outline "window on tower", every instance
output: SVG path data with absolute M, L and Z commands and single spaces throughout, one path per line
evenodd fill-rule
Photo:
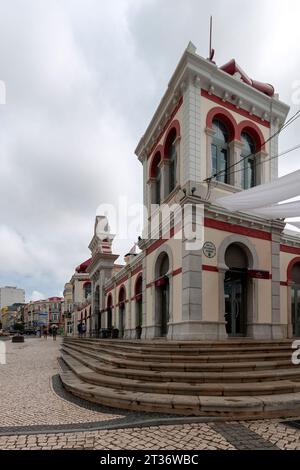
M 244 132 L 241 135 L 241 139 L 243 146 L 241 157 L 242 163 L 242 189 L 248 189 L 256 186 L 256 169 L 255 154 L 256 148 L 253 140 L 248 133 Z
M 212 123 L 212 127 L 215 132 L 212 141 L 211 151 L 212 165 L 212 175 L 216 175 L 216 180 L 228 184 L 230 183 L 229 162 L 229 147 L 228 149 L 229 134 L 227 129 L 225 125 L 219 119 L 215 119 Z

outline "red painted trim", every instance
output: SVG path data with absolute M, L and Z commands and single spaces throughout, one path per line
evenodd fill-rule
M 175 130 L 175 132 L 176 138 L 180 136 L 180 124 L 178 120 L 176 119 L 171 123 L 169 128 L 167 132 L 164 140 L 163 149 L 163 157 L 164 159 L 168 159 L 169 158 L 168 153 L 168 148 L 170 143 L 169 139 L 173 130 Z
M 176 106 L 174 108 L 167 122 L 157 138 L 150 151 L 148 157 L 149 158 L 156 149 L 157 144 L 161 139 L 164 134 L 168 129 L 170 124 L 173 120 L 176 114 L 180 108 L 183 102 L 183 97 L 181 97 L 178 102 Z
M 227 110 L 222 107 L 213 107 L 208 113 L 206 119 L 206 127 L 210 129 L 212 129 L 214 119 L 218 119 L 223 122 L 227 129 L 228 129 L 229 135 L 229 141 L 236 140 L 238 139 L 238 127 L 236 122 L 234 118 Z
M 135 296 L 139 295 L 141 292 L 141 290 L 138 291 L 137 289 L 138 289 L 140 282 L 141 284 L 141 289 L 142 287 L 142 275 L 139 275 L 136 280 L 134 288 Z
M 258 117 L 259 116 L 251 115 L 248 111 L 241 109 L 237 109 L 236 106 L 228 102 L 222 100 L 222 99 L 215 95 L 211 95 L 205 90 L 201 90 L 201 96 L 220 105 L 221 106 L 237 113 L 268 128 L 270 128 L 270 123 L 267 121 L 265 121 Z
M 139 273 L 140 272 L 142 272 L 142 265 L 141 265 L 137 267 L 132 271 L 131 276 L 133 276 Z
M 287 281 L 292 281 L 292 271 L 295 264 L 300 263 L 300 257 L 295 257 L 297 258 L 292 259 L 289 264 L 287 270 Z
M 281 244 L 280 247 L 280 251 L 283 252 L 293 254 L 300 255 L 300 248 L 294 247 L 293 247 L 286 245 Z
M 127 295 L 126 294 L 126 289 L 124 285 L 125 284 L 122 284 L 119 289 L 118 296 L 119 303 L 121 302 L 125 302 L 126 300 Z M 123 295 L 121 299 L 121 295 L 122 291 L 124 292 L 124 297 Z
M 112 308 L 113 300 L 112 295 L 110 292 L 107 297 L 107 308 Z
M 125 283 L 129 278 L 128 274 L 127 276 L 126 274 L 124 277 L 120 279 L 116 285 L 116 287 L 118 287 Z
M 164 151 L 162 146 L 160 145 L 157 149 L 157 150 L 151 160 L 149 168 L 149 178 L 155 178 L 156 174 L 156 169 L 160 162 L 161 162 L 163 154 Z
M 251 237 L 269 241 L 271 241 L 271 234 L 258 229 L 253 229 L 236 225 L 229 223 L 208 218 L 204 218 L 204 224 L 206 228 L 211 228 L 219 230 Z
M 209 265 L 202 265 L 202 269 L 203 271 L 214 272 L 219 272 L 219 271 L 218 267 Z
M 177 275 L 182 273 L 182 268 L 179 268 L 177 269 L 172 272 L 172 276 L 175 277 Z
M 248 274 L 250 278 L 255 279 L 259 279 L 268 280 L 272 279 L 272 275 L 270 272 L 262 270 L 248 270 Z
M 260 151 L 261 150 L 265 151 L 265 139 L 259 127 L 251 121 L 249 120 L 244 120 L 238 124 L 238 132 L 237 136 L 238 140 L 241 140 L 241 136 L 242 132 L 244 132 L 248 133 L 253 140 L 254 140 L 256 151 Z
M 287 287 L 288 286 L 288 282 L 286 281 L 280 281 L 280 285 L 283 286 Z

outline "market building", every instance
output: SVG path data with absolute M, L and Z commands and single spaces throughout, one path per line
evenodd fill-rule
M 120 337 L 136 339 L 139 330 L 143 339 L 162 337 L 170 339 L 222 340 L 231 337 L 245 337 L 257 339 L 281 339 L 300 335 L 300 240 L 296 232 L 286 232 L 284 220 L 272 220 L 245 212 L 230 212 L 218 204 L 218 199 L 275 180 L 278 176 L 278 134 L 287 117 L 289 106 L 281 101 L 273 86 L 251 79 L 233 59 L 220 68 L 212 61 L 199 56 L 191 42 L 180 60 L 156 111 L 137 147 L 136 154 L 143 167 L 143 202 L 149 213 L 139 245 L 141 253 L 130 253 L 125 266 L 121 268 L 115 264 L 117 257 L 112 250 L 113 235 L 107 230 L 96 230 L 99 223 L 103 227 L 103 217 L 97 216 L 93 238 L 89 246 L 92 257 L 87 268 L 92 284 L 92 321 L 89 326 L 89 332 L 96 336 L 102 328 L 118 328 Z M 203 207 L 203 218 L 198 222 L 194 210 L 191 224 L 202 234 L 204 245 L 201 249 L 189 249 L 186 238 L 178 236 L 179 229 L 175 216 L 171 219 L 170 236 L 166 235 L 164 220 L 160 219 L 156 237 L 148 230 L 154 218 L 159 215 L 159 209 L 151 213 L 152 204 L 171 206 L 176 203 L 183 211 L 186 206 Z

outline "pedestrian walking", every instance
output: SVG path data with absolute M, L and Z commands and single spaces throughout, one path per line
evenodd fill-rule
M 53 341 L 56 341 L 57 332 L 57 328 L 54 327 L 52 330 L 52 333 Z
M 43 331 L 43 335 L 44 339 L 46 339 L 47 341 L 48 336 L 48 332 L 46 326 Z

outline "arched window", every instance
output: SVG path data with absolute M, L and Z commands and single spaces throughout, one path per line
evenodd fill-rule
M 160 164 L 161 160 L 161 153 L 158 151 L 154 156 L 151 163 L 150 170 L 150 175 L 152 182 L 152 194 L 151 198 L 152 204 L 160 204 L 161 200 L 161 172 L 159 164 Z
M 84 291 L 84 298 L 87 299 L 90 294 L 91 296 L 91 282 L 85 282 L 83 287 Z
M 119 294 L 119 333 L 121 338 L 123 338 L 124 334 L 125 326 L 125 310 L 126 292 L 124 287 L 123 285 L 120 289 Z
M 107 302 L 107 327 L 110 331 L 112 328 L 112 296 L 113 295 L 109 294 Z
M 159 336 L 166 336 L 168 332 L 169 314 L 169 278 L 166 276 L 169 271 L 170 267 L 169 257 L 168 257 L 167 253 L 162 253 L 162 255 L 158 258 L 156 267 L 156 271 L 158 278 L 155 284 L 156 286 L 156 310 L 157 320 L 159 328 Z
M 135 290 L 136 310 L 136 327 L 137 327 L 141 328 L 143 323 L 142 306 L 142 297 L 143 283 L 142 276 L 139 276 L 139 277 L 136 282 L 135 286 Z
M 176 130 L 174 127 L 169 134 L 167 138 L 165 150 L 165 156 L 169 161 L 169 193 L 171 193 L 174 189 L 176 187 L 177 179 L 176 169 L 177 165 L 177 156 L 176 143 L 177 135 Z
M 241 135 L 241 140 L 243 144 L 243 147 L 241 156 L 243 168 L 242 175 L 242 189 L 248 189 L 254 187 L 256 184 L 256 176 L 255 153 L 255 145 L 253 140 L 249 134 L 244 131 Z
M 161 201 L 161 171 L 159 166 L 157 164 L 155 171 L 155 198 L 154 203 L 159 205 Z
M 228 169 L 229 165 L 229 147 L 228 149 L 229 134 L 227 129 L 225 125 L 218 119 L 214 119 L 212 123 L 212 127 L 215 132 L 213 137 L 211 149 L 212 157 L 212 175 L 218 174 L 217 175 L 216 179 L 221 182 L 229 184 L 229 173 Z

